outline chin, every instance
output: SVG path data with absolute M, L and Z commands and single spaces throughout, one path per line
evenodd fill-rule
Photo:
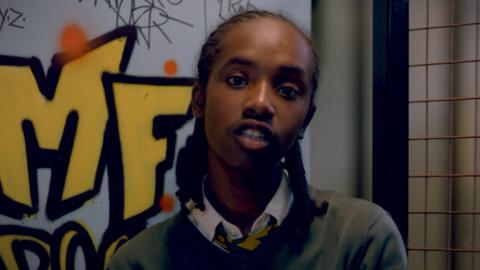
M 256 174 L 267 172 L 269 172 L 280 164 L 281 158 L 273 157 L 269 155 L 261 155 L 260 153 L 252 154 L 253 157 L 245 158 L 241 160 L 237 160 L 235 167 L 246 172 L 250 172 Z

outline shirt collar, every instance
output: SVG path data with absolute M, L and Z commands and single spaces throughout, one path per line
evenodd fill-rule
M 229 222 L 219 214 L 209 201 L 205 194 L 203 187 L 205 183 L 205 178 L 202 185 L 203 201 L 206 209 L 202 211 L 194 206 L 192 201 L 187 202 L 187 207 L 190 211 L 188 218 L 209 241 L 212 241 L 215 235 L 215 231 L 218 225 L 222 224 L 227 234 L 233 239 L 243 237 L 243 235 L 237 226 Z M 276 192 L 262 213 L 254 222 L 250 234 L 267 227 L 270 217 L 272 217 L 276 220 L 276 224 L 280 226 L 287 215 L 293 202 L 293 194 L 288 184 L 288 173 L 284 170 L 280 184 Z

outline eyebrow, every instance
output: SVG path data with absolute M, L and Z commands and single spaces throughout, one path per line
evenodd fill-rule
M 251 67 L 249 66 L 253 66 L 257 65 L 252 61 L 247 59 L 236 57 L 234 57 L 230 59 L 224 64 L 224 67 L 232 65 L 237 65 L 246 66 Z
M 307 77 L 307 75 L 304 69 L 299 67 L 293 66 L 280 66 L 279 68 L 279 72 L 282 73 L 284 73 L 298 75 L 302 77 Z
M 293 74 L 302 76 L 307 77 L 305 70 L 303 68 L 295 66 L 284 65 L 279 67 L 278 70 L 281 73 Z M 230 59 L 224 64 L 224 68 L 225 67 L 232 65 L 236 65 L 245 66 L 249 67 L 256 66 L 255 62 L 244 58 L 236 57 L 234 57 Z

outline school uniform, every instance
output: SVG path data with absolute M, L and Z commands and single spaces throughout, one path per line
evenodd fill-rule
M 292 234 L 298 216 L 293 206 L 294 200 L 285 174 L 278 189 L 264 211 L 254 223 L 249 237 L 242 235 L 240 230 L 221 216 L 204 196 L 205 211 L 201 211 L 192 205 L 186 205 L 191 208 L 189 216 L 180 213 L 161 223 L 148 228 L 122 246 L 110 260 L 109 270 L 124 269 L 284 269 L 407 269 L 407 262 L 405 248 L 398 230 L 388 213 L 378 206 L 365 200 L 341 197 L 332 192 L 320 191 L 310 187 L 309 192 L 318 205 L 325 202 L 329 204 L 325 214 L 315 218 L 310 225 L 308 239 L 302 245 L 292 245 Z

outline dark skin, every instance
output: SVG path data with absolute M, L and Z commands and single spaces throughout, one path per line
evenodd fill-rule
M 248 234 L 253 223 L 258 216 L 262 213 L 266 206 L 273 196 L 281 180 L 281 170 L 266 170 L 261 172 L 251 174 L 250 176 L 246 176 L 238 181 L 224 181 L 224 179 L 232 179 L 229 177 L 222 178 L 218 177 L 209 178 L 206 188 L 206 194 L 217 211 L 226 219 L 233 224 L 237 225 L 244 235 Z M 250 179 L 256 182 L 262 182 L 266 185 L 256 185 L 254 188 L 250 187 L 245 187 L 244 183 L 249 181 L 244 179 Z M 266 179 L 271 179 L 271 181 L 263 181 Z M 273 175 L 262 175 L 268 173 Z
M 261 214 L 279 186 L 282 174 L 281 161 L 293 143 L 303 131 L 308 118 L 311 95 L 309 80 L 312 74 L 311 61 L 312 57 L 309 45 L 301 33 L 289 24 L 274 18 L 260 18 L 250 21 L 236 24 L 223 35 L 220 44 L 220 52 L 213 65 L 206 89 L 195 88 L 192 95 L 192 107 L 195 117 L 204 117 L 208 146 L 208 168 L 207 195 L 219 212 L 228 220 L 239 227 L 244 234 L 248 234 L 255 219 Z

